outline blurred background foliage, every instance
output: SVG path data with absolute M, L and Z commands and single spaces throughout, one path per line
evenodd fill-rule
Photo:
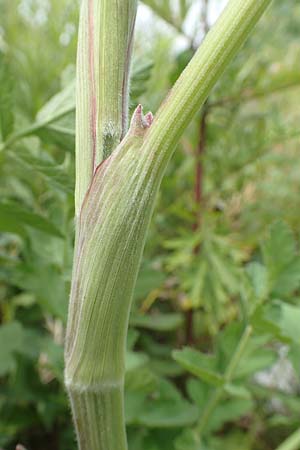
M 300 83 L 300 6 L 297 0 L 275 1 L 183 136 L 163 181 L 135 293 L 128 338 L 126 389 L 126 414 L 130 450 L 272 450 L 299 428 L 300 392 L 300 296 L 299 211 L 300 204 L 299 109 Z M 72 450 L 76 448 L 67 400 L 63 385 L 63 347 L 73 250 L 74 127 L 74 70 L 79 2 L 65 0 L 0 0 L 0 261 L 0 448 L 11 450 L 20 442 L 29 450 Z M 188 62 L 224 2 L 211 0 L 145 0 L 139 14 L 131 84 L 131 109 L 139 102 L 154 112 Z M 284 450 L 300 449 L 298 440 Z

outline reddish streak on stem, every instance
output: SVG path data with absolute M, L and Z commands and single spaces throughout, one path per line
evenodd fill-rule
M 199 130 L 199 139 L 196 151 L 196 167 L 195 174 L 194 195 L 196 210 L 195 222 L 193 225 L 193 231 L 195 232 L 201 227 L 201 209 L 203 201 L 203 156 L 206 144 L 206 134 L 207 116 L 208 110 L 206 101 L 203 107 Z M 192 308 L 186 311 L 186 329 L 185 338 L 188 345 L 194 345 L 194 312 Z M 204 36 L 208 33 L 209 29 L 208 16 L 208 12 L 209 0 L 203 0 L 201 15 L 201 21 L 202 21 Z M 200 251 L 200 246 L 199 244 L 194 247 L 194 254 L 197 255 Z
M 201 205 L 203 198 L 203 161 L 202 161 L 205 148 L 206 144 L 206 125 L 207 111 L 207 107 L 208 106 L 204 105 L 201 119 L 200 123 L 199 134 L 199 140 L 196 153 L 196 164 L 195 177 L 194 196 L 197 209 L 196 214 L 196 220 L 192 228 L 196 231 L 200 227 L 201 215 L 200 210 L 202 205 Z M 199 253 L 197 252 L 200 251 L 195 249 L 195 253 Z
M 202 114 L 200 122 L 199 133 L 199 138 L 196 153 L 195 183 L 194 188 L 194 196 L 196 207 L 196 216 L 195 221 L 193 225 L 193 230 L 197 231 L 201 225 L 201 210 L 203 199 L 203 155 L 205 150 L 206 142 L 207 114 L 207 104 L 205 104 L 203 108 Z M 194 333 L 193 331 L 194 327 L 193 310 L 192 308 L 186 311 L 186 337 L 185 335 L 186 344 L 190 345 L 194 345 Z M 200 251 L 200 245 L 196 245 L 194 249 L 194 254 L 197 255 Z
M 97 133 L 96 114 L 97 110 L 96 99 L 95 73 L 94 58 L 94 50 L 94 0 L 89 0 L 89 11 L 88 15 L 89 23 L 89 29 L 88 33 L 89 41 L 88 49 L 89 53 L 89 78 L 91 91 L 90 104 L 91 113 L 90 126 L 90 130 L 92 137 L 92 174 L 95 170 L 96 160 L 96 141 Z
M 123 81 L 122 88 L 122 129 L 121 140 L 123 139 L 126 133 L 127 124 L 128 104 L 128 92 L 127 94 L 128 86 L 128 81 L 130 64 L 133 42 L 133 38 L 135 26 L 136 19 L 136 15 L 135 13 L 131 27 L 127 47 L 125 62 Z

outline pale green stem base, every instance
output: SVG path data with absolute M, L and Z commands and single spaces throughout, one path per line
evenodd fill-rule
M 76 426 L 76 431 L 79 450 L 106 450 L 110 449 L 119 450 L 127 450 L 126 435 L 124 416 L 123 393 L 123 384 L 113 386 L 101 386 L 96 390 L 85 389 L 81 390 L 75 387 L 69 386 L 68 391 L 71 404 L 74 422 Z

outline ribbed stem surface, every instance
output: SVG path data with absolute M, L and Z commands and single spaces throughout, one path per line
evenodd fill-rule
M 98 450 L 127 450 L 126 437 L 123 409 L 123 385 L 107 385 L 103 384 L 94 389 L 91 387 L 82 390 L 73 386 L 69 386 L 69 395 L 71 403 L 74 421 L 76 424 L 78 445 L 80 449 L 87 450 L 97 449 Z
M 137 108 L 130 131 L 121 143 L 96 171 L 89 185 L 85 182 L 91 175 L 84 166 L 85 162 L 90 165 L 90 147 L 77 147 L 76 151 L 88 152 L 79 156 L 76 177 L 79 177 L 80 194 L 77 198 L 78 216 L 72 285 L 68 321 L 65 358 L 66 362 L 65 378 L 72 404 L 80 450 L 126 450 L 123 414 L 123 407 L 120 380 L 124 380 L 126 337 L 131 300 L 147 232 L 160 182 L 177 141 L 196 111 L 204 102 L 211 89 L 249 34 L 251 30 L 271 0 L 231 0 L 221 18 L 210 32 L 199 50 L 174 87 L 167 100 L 160 109 L 151 127 L 151 119 L 142 116 L 141 109 Z M 106 0 L 107 5 L 126 4 L 126 0 Z M 84 182 L 88 191 L 86 197 L 82 196 Z M 89 127 L 89 122 L 84 122 L 78 129 Z M 115 16 L 113 20 L 123 22 L 123 17 Z M 128 4 L 133 5 L 134 1 L 128 0 Z
M 75 199 L 76 215 L 78 216 L 81 205 L 92 179 L 97 165 L 113 151 L 127 131 L 128 105 L 128 84 L 133 36 L 137 5 L 137 0 L 82 0 L 79 29 L 77 61 L 76 116 L 76 192 Z

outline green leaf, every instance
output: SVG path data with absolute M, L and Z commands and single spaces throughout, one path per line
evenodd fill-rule
M 296 256 L 296 243 L 291 230 L 284 222 L 276 222 L 270 229 L 270 233 L 269 237 L 263 245 L 262 250 L 265 263 L 268 269 L 271 289 L 274 294 L 278 296 L 287 296 L 297 289 L 300 285 L 300 258 Z
M 237 420 L 242 417 L 248 414 L 253 410 L 254 404 L 252 400 L 237 399 L 231 398 L 230 401 L 226 400 L 218 405 L 212 415 L 208 426 L 210 431 L 216 431 L 220 429 L 226 423 Z
M 188 429 L 182 432 L 175 442 L 175 449 L 178 450 L 208 450 L 206 446 L 200 441 L 199 435 L 196 431 Z
M 75 111 L 75 79 L 70 84 L 61 91 L 52 97 L 40 110 L 37 115 L 37 123 L 43 123 L 52 124 L 61 118 L 73 111 Z
M 151 428 L 163 428 L 182 427 L 192 425 L 196 420 L 198 416 L 197 408 L 182 398 L 178 391 L 177 391 L 173 385 L 165 380 L 161 380 L 158 391 L 151 401 L 147 401 L 145 406 L 138 419 L 138 424 Z
M 15 233 L 23 235 L 25 232 L 25 226 L 32 227 L 52 236 L 63 237 L 62 233 L 52 223 L 42 216 L 38 214 L 32 212 L 27 209 L 23 206 L 11 201 L 2 201 L 0 204 L 0 231 Z
M 176 377 L 180 376 L 184 374 L 184 369 L 180 366 L 174 361 L 167 358 L 162 359 L 151 358 L 151 369 L 157 374 L 161 376 L 170 377 Z
M 13 160 L 14 164 L 19 164 L 27 173 L 38 174 L 49 186 L 57 191 L 62 192 L 70 192 L 70 193 L 74 191 L 74 183 L 70 179 L 70 175 L 66 171 L 63 166 L 64 165 L 59 165 L 52 160 L 48 154 L 43 157 L 36 157 L 32 155 L 28 152 L 22 151 L 16 152 L 7 152 L 9 158 Z
M 183 318 L 182 314 L 178 313 L 167 313 L 163 314 L 159 314 L 137 315 L 133 315 L 130 319 L 130 325 L 151 330 L 159 331 L 164 332 L 172 331 L 178 329 L 183 323 Z
M 300 307 L 281 302 L 277 302 L 272 309 L 272 316 L 274 324 L 277 326 L 282 336 L 299 345 L 300 343 Z
M 281 340 L 284 342 L 290 342 L 299 345 L 300 341 L 300 331 L 299 327 L 300 313 L 300 307 L 298 306 L 288 304 L 281 301 L 275 301 L 271 304 L 265 305 L 264 307 L 258 308 L 253 318 L 253 324 L 257 327 L 257 331 L 267 332 L 273 335 L 277 339 Z
M 226 383 L 224 386 L 224 391 L 229 395 L 232 397 L 235 397 L 245 399 L 250 399 L 251 397 L 251 393 L 243 386 L 231 383 Z
M 143 399 L 146 399 L 145 395 L 151 394 L 156 389 L 158 381 L 157 377 L 146 367 L 139 367 L 138 369 L 129 371 L 126 372 L 125 383 L 125 389 L 129 397 L 133 395 L 134 398 L 136 398 L 136 394 L 142 394 Z M 135 417 L 136 412 L 131 412 L 131 416 Z M 129 413 L 129 405 L 126 412 Z
M 214 386 L 219 386 L 223 384 L 224 380 L 222 375 L 216 372 L 216 360 L 215 356 L 208 355 L 187 347 L 182 350 L 178 351 L 173 351 L 172 354 L 173 358 L 183 367 L 188 371 L 201 379 L 205 382 Z
M 253 290 L 255 295 L 258 300 L 262 300 L 266 298 L 268 294 L 269 288 L 268 274 L 265 266 L 261 264 L 256 262 L 251 262 L 247 267 L 247 273 L 250 279 Z
M 300 256 L 288 264 L 278 275 L 274 281 L 272 290 L 275 295 L 280 297 L 283 296 L 287 296 L 293 293 L 300 285 Z
M 283 222 L 278 221 L 270 227 L 270 231 L 269 236 L 262 246 L 262 250 L 264 261 L 266 265 L 270 271 L 272 277 L 276 277 L 279 272 L 286 266 L 291 263 L 296 254 L 296 244 L 292 232 L 288 226 Z
M 0 376 L 6 375 L 15 370 L 17 366 L 17 362 L 16 358 L 17 354 L 22 354 L 32 358 L 36 358 L 38 354 L 39 337 L 36 332 L 26 329 L 18 322 L 11 322 L 0 326 Z
M 187 382 L 187 390 L 189 397 L 197 406 L 200 411 L 204 409 L 207 404 L 209 397 L 215 388 L 215 387 L 208 385 L 200 380 L 195 378 L 190 378 Z
M 0 138 L 4 141 L 12 133 L 14 125 L 13 103 L 13 78 L 5 56 L 4 56 L 0 50 Z
M 45 367 L 53 372 L 57 379 L 62 383 L 63 383 L 64 356 L 63 346 L 56 343 L 51 336 L 47 336 L 40 340 L 40 345 L 42 353 L 46 355 L 47 358 L 44 367 Z
M 139 273 L 137 281 L 134 292 L 134 299 L 142 299 L 146 298 L 149 293 L 154 289 L 160 288 L 165 279 L 165 275 L 160 271 L 156 270 L 152 267 L 150 263 L 144 263 Z
M 234 266 L 229 264 L 227 259 L 224 258 L 222 254 L 216 251 L 211 251 L 209 255 L 209 259 L 211 262 L 211 264 L 223 286 L 231 293 L 235 293 L 238 289 L 238 285 L 236 277 L 234 273 Z
M 132 371 L 137 370 L 148 362 L 149 359 L 147 355 L 143 353 L 139 352 L 137 352 L 127 351 L 126 356 L 126 371 Z
M 74 150 L 75 140 L 75 81 L 72 81 L 68 86 L 49 100 L 38 113 L 34 133 L 38 135 L 43 141 L 55 144 L 57 146 L 70 151 Z
M 140 96 L 145 92 L 147 83 L 150 78 L 152 69 L 154 65 L 152 61 L 148 61 L 142 62 L 143 61 L 138 61 L 133 63 L 133 70 L 131 76 L 130 90 L 130 94 L 131 102 L 137 103 Z
M 241 358 L 234 372 L 232 379 L 235 380 L 239 380 L 253 375 L 258 371 L 271 366 L 275 361 L 277 356 L 275 351 L 271 348 L 267 347 L 271 337 L 267 334 L 268 331 L 263 329 L 262 335 L 252 335 L 248 342 Z M 238 345 L 241 336 L 242 324 L 231 323 L 218 337 L 218 359 L 224 373 Z
M 196 420 L 198 415 L 197 408 L 192 405 L 184 399 L 174 386 L 169 382 L 165 380 L 160 380 L 153 385 L 153 378 L 148 385 L 136 391 L 126 390 L 126 398 L 125 402 L 126 414 L 126 421 L 131 424 L 138 425 L 142 425 L 149 428 L 169 428 L 185 426 L 193 424 Z M 149 386 L 152 391 L 149 391 Z
M 53 265 L 46 265 L 38 261 L 36 263 L 20 265 L 13 273 L 12 280 L 15 285 L 27 291 L 36 294 L 37 302 L 49 313 L 60 318 L 64 321 L 66 320 L 68 304 L 67 301 L 67 294 L 65 282 L 63 280 L 61 271 Z

